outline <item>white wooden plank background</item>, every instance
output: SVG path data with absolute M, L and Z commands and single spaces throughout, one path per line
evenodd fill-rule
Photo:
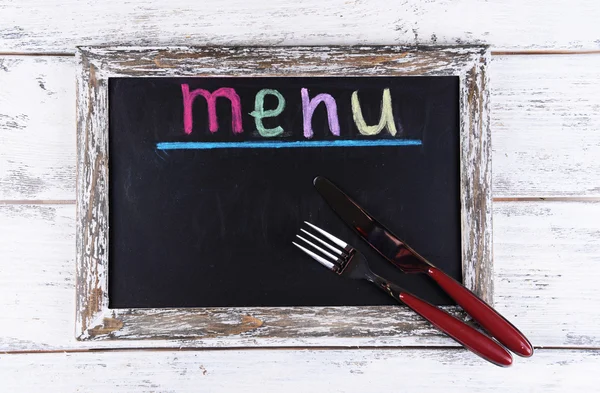
M 74 57 L 21 57 L 0 57 L 0 200 L 11 200 L 75 199 L 75 84 Z
M 600 348 L 600 292 L 597 285 L 600 278 L 600 252 L 600 244 L 597 240 L 600 232 L 600 202 L 503 202 L 494 204 L 495 294 L 496 308 L 518 326 L 530 339 L 535 346 Z M 73 205 L 0 205 L 0 248 L 1 252 L 0 277 L 0 351 L 45 350 L 72 350 L 78 348 L 228 346 L 368 346 L 374 343 L 370 338 L 337 337 L 332 329 L 330 337 L 289 339 L 267 338 L 270 324 L 266 321 L 259 336 L 210 338 L 199 342 L 142 341 L 77 343 L 74 338 L 75 219 Z M 379 332 L 378 345 L 403 346 L 455 346 L 454 342 L 438 334 L 424 322 L 411 336 L 391 337 L 393 330 Z
M 597 25 L 600 15 L 600 4 L 595 0 L 573 0 L 566 4 L 561 0 L 519 0 L 483 1 L 478 0 L 434 1 L 406 0 L 401 2 L 384 0 L 305 0 L 297 1 L 283 0 L 257 1 L 235 0 L 207 0 L 201 1 L 173 0 L 167 2 L 159 0 L 116 1 L 104 0 L 0 0 L 0 52 L 74 52 L 75 45 L 108 44 L 196 45 L 201 44 L 230 45 L 265 45 L 404 44 L 424 44 L 491 43 L 495 49 L 529 49 L 533 48 L 572 49 L 600 49 L 600 31 Z
M 463 349 L 439 348 L 456 344 L 423 328 L 413 336 L 390 339 L 384 345 L 415 345 L 421 349 L 382 348 L 334 350 L 298 349 L 208 350 L 175 351 L 167 348 L 195 345 L 224 346 L 240 340 L 217 338 L 194 344 L 187 342 L 79 343 L 74 340 L 74 269 L 75 129 L 74 62 L 71 56 L 10 56 L 23 53 L 73 53 L 76 45 L 108 44 L 171 45 L 430 44 L 487 43 L 497 50 L 600 51 L 600 2 L 593 0 L 502 1 L 452 0 L 389 2 L 385 0 L 288 1 L 214 0 L 195 2 L 186 0 L 113 2 L 108 0 L 0 0 L 0 63 L 0 376 L 2 391 L 109 391 L 113 392 L 178 391 L 353 391 L 378 390 L 437 391 L 600 392 L 600 307 L 600 229 L 600 55 L 494 56 L 491 64 L 494 195 L 495 306 L 528 334 L 538 349 L 532 359 L 517 358 L 510 370 L 493 367 Z M 243 345 L 319 345 L 319 341 L 248 340 Z M 348 339 L 331 337 L 329 345 L 348 345 Z M 536 197 L 567 199 L 563 202 L 522 200 Z M 85 350 L 120 346 L 132 349 L 86 352 Z M 134 350 L 143 347 L 168 347 L 160 350 Z
M 600 54 L 582 55 L 494 56 L 491 64 L 492 100 L 493 185 L 495 198 L 506 197 L 600 196 L 600 131 L 600 96 L 597 91 L 600 78 Z M 0 157 L 0 200 L 75 200 L 75 119 L 74 62 L 72 57 L 3 56 L 0 60 Z
M 0 369 L 3 376 L 2 386 L 6 392 L 80 392 L 105 391 L 114 393 L 147 392 L 239 392 L 255 391 L 280 393 L 285 392 L 465 392 L 548 392 L 599 392 L 600 351 L 538 350 L 532 359 L 520 359 L 509 369 L 494 367 L 464 350 L 377 349 L 373 350 L 258 350 L 127 352 L 118 351 L 83 353 L 24 354 L 0 355 Z
M 492 99 L 493 192 L 495 198 L 503 197 L 600 196 L 600 54 L 569 56 L 564 55 L 544 56 L 509 56 L 493 57 L 491 68 Z

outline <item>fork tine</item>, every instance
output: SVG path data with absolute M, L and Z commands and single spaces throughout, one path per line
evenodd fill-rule
M 292 242 L 294 245 L 300 249 L 327 268 L 331 270 L 334 270 L 335 266 L 337 266 L 318 255 L 309 250 L 302 246 L 294 242 Z
M 335 261 L 337 261 L 338 257 L 330 253 L 322 248 L 311 242 L 305 238 L 299 235 L 295 235 L 300 239 L 303 240 L 303 241 L 311 246 L 315 249 L 322 253 L 324 255 L 334 260 Z
M 340 239 L 334 236 L 314 225 L 307 221 L 304 221 L 305 223 L 326 237 L 337 245 L 343 248 L 344 248 L 348 246 L 348 244 L 344 242 Z
M 343 252 L 326 242 L 307 231 L 301 228 L 300 231 L 304 232 L 306 234 L 319 242 L 330 249 L 331 250 L 341 256 L 342 254 L 343 256 Z

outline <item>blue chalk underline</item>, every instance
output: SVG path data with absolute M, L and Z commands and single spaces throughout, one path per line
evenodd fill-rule
M 239 148 L 295 148 L 318 147 L 356 147 L 399 146 L 418 146 L 422 144 L 422 140 L 410 139 L 381 139 L 379 140 L 338 140 L 316 141 L 254 141 L 232 142 L 160 142 L 155 145 L 158 150 L 200 149 L 216 149 Z

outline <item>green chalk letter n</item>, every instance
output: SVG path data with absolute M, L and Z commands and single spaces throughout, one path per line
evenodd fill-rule
M 390 92 L 388 88 L 384 89 L 381 105 L 381 117 L 378 125 L 368 126 L 364 120 L 358 96 L 358 91 L 354 91 L 352 94 L 351 101 L 354 121 L 359 131 L 362 135 L 377 135 L 386 126 L 391 135 L 395 136 L 397 132 L 396 127 L 394 122 Z
M 255 98 L 255 110 L 249 114 L 254 117 L 256 128 L 260 135 L 264 137 L 274 137 L 283 133 L 284 129 L 280 126 L 273 128 L 265 128 L 263 124 L 262 119 L 266 117 L 275 117 L 282 113 L 285 107 L 285 99 L 277 90 L 271 89 L 262 89 L 257 94 Z M 278 98 L 278 104 L 276 109 L 264 110 L 264 97 L 269 94 Z

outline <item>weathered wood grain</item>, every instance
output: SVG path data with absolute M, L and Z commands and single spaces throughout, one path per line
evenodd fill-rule
M 74 52 L 77 45 L 129 44 L 134 45 L 336 45 L 442 44 L 487 43 L 498 49 L 600 49 L 600 32 L 596 26 L 600 15 L 600 6 L 596 0 L 578 0 L 570 2 L 568 6 L 561 0 L 535 0 L 531 1 L 507 0 L 488 2 L 473 0 L 447 1 L 441 0 L 431 1 L 409 0 L 401 2 L 382 0 L 363 1 L 273 0 L 268 2 L 233 0 L 208 0 L 197 2 L 186 0 L 174 0 L 167 2 L 156 0 L 117 2 L 107 0 L 57 1 L 31 0 L 12 1 L 2 0 L 0 6 L 2 21 L 0 28 L 0 52 Z
M 77 336 L 78 340 L 133 339 L 178 339 L 193 340 L 258 331 L 268 320 L 279 326 L 282 337 L 296 337 L 290 332 L 298 326 L 311 326 L 305 332 L 307 338 L 320 337 L 323 329 L 338 329 L 337 337 L 360 336 L 369 337 L 373 326 L 396 317 L 395 308 L 386 307 L 290 308 L 266 307 L 251 308 L 157 309 L 109 310 L 108 275 L 109 213 L 108 162 L 109 151 L 108 82 L 113 77 L 284 76 L 424 76 L 447 75 L 459 77 L 460 127 L 460 181 L 462 272 L 464 285 L 487 303 L 493 303 L 492 267 L 491 188 L 491 157 L 489 111 L 489 82 L 487 71 L 490 55 L 489 48 L 481 46 L 420 48 L 392 46 L 374 47 L 221 47 L 142 48 L 80 47 L 77 53 L 77 222 L 76 234 L 77 286 Z M 414 332 L 410 322 L 393 325 L 399 336 Z M 227 321 L 225 330 L 222 319 Z
M 364 314 L 365 319 L 371 318 L 373 326 L 367 330 L 351 332 L 342 325 L 329 324 L 320 328 L 320 337 L 313 337 L 317 329 L 314 325 L 297 326 L 284 332 L 277 319 L 240 312 L 234 320 L 217 317 L 213 325 L 203 328 L 211 330 L 212 336 L 196 342 L 187 339 L 134 342 L 130 341 L 76 342 L 74 329 L 75 319 L 75 210 L 73 205 L 46 206 L 0 205 L 0 351 L 39 350 L 62 350 L 88 348 L 172 347 L 281 346 L 456 346 L 454 342 L 442 336 L 408 310 L 401 307 L 388 320 L 376 320 L 373 315 Z M 595 268 L 600 262 L 600 202 L 503 202 L 494 204 L 495 307 L 524 332 L 535 346 L 600 348 L 598 329 L 600 325 L 600 291 L 596 290 L 600 277 L 600 270 Z M 409 323 L 415 328 L 407 333 L 402 325 Z M 234 326 L 245 318 L 244 329 Z M 320 315 L 325 319 L 330 311 L 325 308 Z M 229 335 L 236 328 L 237 336 Z
M 75 205 L 49 206 L 18 205 L 0 205 L 0 351 L 19 348 L 36 350 L 53 347 L 57 340 L 68 343 L 74 335 L 74 328 L 65 326 L 68 322 L 74 325 L 75 306 L 74 301 L 75 275 L 74 252 L 75 238 L 74 223 Z
M 509 202 L 495 204 L 494 225 L 494 253 L 496 272 L 494 276 L 496 309 L 527 332 L 533 332 L 533 345 L 546 346 L 558 345 L 556 338 L 560 336 L 561 346 L 598 347 L 600 343 L 600 292 L 598 284 L 600 278 L 600 202 Z
M 600 97 L 597 93 L 597 82 L 600 78 L 600 55 L 555 56 L 538 55 L 534 56 L 493 56 L 490 66 L 493 186 L 495 197 L 598 197 L 600 180 L 600 113 Z M 0 57 L 0 194 L 0 200 L 75 200 L 75 119 L 74 58 L 68 57 Z M 38 79 L 42 79 L 42 84 L 50 93 L 41 88 Z
M 486 46 L 378 46 L 344 46 L 252 47 L 212 46 L 184 47 L 152 47 L 134 46 L 114 47 L 110 46 L 92 47 L 79 47 L 75 57 L 87 60 L 95 68 L 97 80 L 113 77 L 157 77 L 246 76 L 268 77 L 283 76 L 363 76 L 464 75 L 468 66 L 475 62 L 488 60 L 489 54 Z
M 597 371 L 600 367 L 600 351 L 540 350 L 530 359 L 516 359 L 514 365 L 507 369 L 496 368 L 464 350 L 454 349 L 374 349 L 370 350 L 260 350 L 125 352 L 116 351 L 83 353 L 25 354 L 0 356 L 0 377 L 7 392 L 51 392 L 100 391 L 133 393 L 138 392 L 230 392 L 234 391 L 287 392 L 366 392 L 400 391 L 417 392 L 498 392 L 598 392 Z
M 0 57 L 0 200 L 55 199 L 74 199 L 75 164 L 74 109 L 75 79 L 73 69 L 73 59 L 68 57 Z
M 494 197 L 571 196 L 600 196 L 600 96 L 599 92 L 600 70 L 600 55 L 581 55 L 575 56 L 553 55 L 549 56 L 508 56 L 494 57 L 491 65 L 492 95 L 493 167 Z
M 78 73 L 76 86 L 77 102 L 77 195 L 76 217 L 79 224 L 76 228 L 76 317 L 77 337 L 81 337 L 82 333 L 94 335 L 105 335 L 122 326 L 121 322 L 113 323 L 100 314 L 108 308 L 108 210 L 108 79 L 101 79 L 97 76 L 99 69 L 84 58 L 78 56 L 79 68 L 86 71 Z

